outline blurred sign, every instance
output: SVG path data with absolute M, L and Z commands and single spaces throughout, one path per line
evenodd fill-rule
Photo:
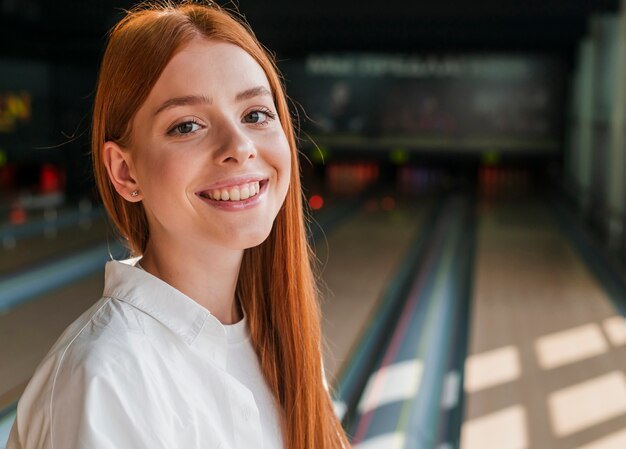
M 431 57 L 409 56 L 379 55 L 312 55 L 305 60 L 307 73 L 315 76 L 366 77 L 389 77 L 412 78 L 455 77 L 487 78 L 498 79 L 525 78 L 533 73 L 532 63 L 527 60 L 513 57 L 473 57 L 469 56 L 455 57 Z
M 349 148 L 377 148 L 389 151 L 402 147 L 409 151 L 420 150 L 453 151 L 468 150 L 482 153 L 496 147 L 499 151 L 516 150 L 554 151 L 559 149 L 561 133 L 562 90 L 564 71 L 560 61 L 548 57 L 524 56 L 455 55 L 438 57 L 403 55 L 343 54 L 310 55 L 307 59 L 286 61 L 282 68 L 289 82 L 287 88 L 291 97 L 301 104 L 309 120 L 301 125 L 317 144 L 333 149 Z

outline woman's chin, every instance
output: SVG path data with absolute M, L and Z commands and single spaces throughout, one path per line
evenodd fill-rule
M 239 235 L 233 237 L 231 241 L 233 245 L 228 245 L 233 249 L 239 249 L 243 250 L 255 247 L 261 245 L 269 236 L 272 228 L 270 227 L 267 229 L 257 229 L 252 232 L 239 233 Z

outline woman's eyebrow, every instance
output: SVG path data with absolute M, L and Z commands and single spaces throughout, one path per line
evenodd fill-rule
M 236 95 L 235 100 L 239 102 L 253 98 L 259 96 L 272 96 L 268 89 L 263 86 L 257 86 L 252 88 L 244 90 Z
M 187 96 L 177 97 L 169 99 L 162 103 L 155 111 L 154 116 L 158 115 L 162 111 L 170 108 L 178 106 L 182 106 L 204 104 L 212 104 L 212 98 L 201 95 L 189 95 Z
M 175 97 L 167 100 L 160 105 L 156 110 L 154 114 L 156 116 L 161 112 L 172 107 L 205 104 L 212 104 L 212 99 L 203 95 L 189 95 L 187 96 Z M 238 102 L 250 99 L 259 96 L 271 96 L 271 94 L 267 88 L 263 86 L 257 86 L 245 90 L 239 93 L 235 96 L 235 100 Z

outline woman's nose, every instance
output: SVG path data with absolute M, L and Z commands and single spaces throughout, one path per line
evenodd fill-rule
M 248 160 L 256 157 L 257 151 L 253 141 L 242 128 L 236 123 L 229 122 L 225 120 L 220 124 L 220 134 L 221 144 L 218 150 L 215 154 L 215 159 L 218 164 L 243 164 Z

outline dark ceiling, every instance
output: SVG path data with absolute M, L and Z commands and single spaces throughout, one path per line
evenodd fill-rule
M 617 11 L 619 0 L 465 0 L 424 0 L 418 1 L 382 0 L 378 2 L 337 1 L 238 0 L 238 6 L 262 42 L 281 58 L 292 58 L 319 51 L 368 51 L 424 53 L 493 51 L 547 53 L 558 55 L 571 62 L 579 41 L 585 35 L 591 14 Z M 131 6 L 136 2 L 117 0 L 61 0 L 55 1 L 33 0 L 0 0 L 0 57 L 20 57 L 75 61 L 91 64 L 99 59 L 106 31 L 120 16 L 120 9 Z

